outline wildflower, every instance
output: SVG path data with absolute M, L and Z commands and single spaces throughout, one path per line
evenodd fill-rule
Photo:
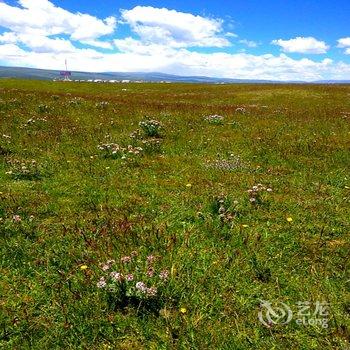
M 147 288 L 146 291 L 147 295 L 150 296 L 156 296 L 157 294 L 157 288 L 155 287 L 149 287 L 151 288 Z
M 115 260 L 109 260 L 104 264 L 102 266 L 102 270 L 105 271 L 109 270 L 111 267 L 114 262 L 115 264 Z
M 138 129 L 136 130 L 129 135 L 130 138 L 135 139 L 142 139 L 142 136 L 141 131 L 142 130 Z
M 180 313 L 183 314 L 187 313 L 187 309 L 185 307 L 181 307 L 183 308 L 180 308 Z
M 204 119 L 210 123 L 211 124 L 222 124 L 224 120 L 224 117 L 219 115 L 211 115 L 204 118 Z
M 251 203 L 255 205 L 263 203 L 262 202 L 261 192 L 265 191 L 268 192 L 272 192 L 272 190 L 271 188 L 267 188 L 260 183 L 256 184 L 258 185 L 251 186 L 253 187 L 247 191 L 249 195 L 250 198 L 249 199 Z
M 121 262 L 124 263 L 130 263 L 131 261 L 131 257 L 129 256 L 125 256 L 121 258 Z
M 143 131 L 148 137 L 159 137 L 160 135 L 160 131 L 161 131 L 163 127 L 161 123 L 159 121 L 155 120 L 144 120 L 146 121 L 141 121 L 139 124 L 140 127 Z
M 189 183 L 185 186 L 189 188 L 192 187 L 192 184 Z
M 146 287 L 145 283 L 141 282 L 137 282 L 136 285 L 136 289 L 137 289 L 143 293 L 145 293 L 147 290 L 147 285 Z
M 167 280 L 169 276 L 169 272 L 166 270 L 162 270 L 164 271 L 161 271 L 159 275 L 160 279 L 165 280 Z
M 241 168 L 245 168 L 246 164 L 242 161 L 240 156 L 238 156 L 230 155 L 230 159 L 218 159 L 214 161 L 207 161 L 207 167 L 213 168 L 224 171 L 232 171 Z
M 129 274 L 126 276 L 126 280 L 129 281 L 133 281 L 134 279 L 134 278 L 133 274 Z
M 249 227 L 249 225 L 245 224 L 243 224 L 242 227 L 245 228 Z
M 287 217 L 287 221 L 290 222 L 294 221 L 293 220 L 293 218 L 291 217 Z
M 97 284 L 97 287 L 103 289 L 101 288 L 105 288 L 107 284 L 104 277 L 101 277 Z
M 225 207 L 222 205 L 221 205 L 219 209 L 219 214 L 224 214 L 226 211 Z
M 104 264 L 102 267 L 103 272 L 104 271 L 107 271 L 110 267 L 108 264 Z
M 110 273 L 110 275 L 111 279 L 117 282 L 121 281 L 123 279 L 123 275 L 121 273 L 114 271 Z
M 89 268 L 88 267 L 87 265 L 81 265 L 80 268 L 81 270 L 85 270 Z
M 19 215 L 14 215 L 13 217 L 13 221 L 16 222 L 21 222 L 22 219 L 21 218 Z
M 151 255 L 147 256 L 147 261 L 148 263 L 152 263 L 155 259 L 155 256 L 154 255 Z
M 147 272 L 147 276 L 149 277 L 153 277 L 154 275 L 154 269 L 153 268 L 149 268 Z

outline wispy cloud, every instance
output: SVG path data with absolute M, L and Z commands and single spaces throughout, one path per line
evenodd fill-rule
M 256 42 L 251 40 L 243 39 L 238 41 L 240 42 L 238 43 L 240 43 L 247 46 L 247 47 L 252 48 L 256 48 L 259 44 Z

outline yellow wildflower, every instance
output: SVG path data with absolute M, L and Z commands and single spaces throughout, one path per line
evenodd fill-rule
M 81 265 L 80 268 L 81 270 L 85 270 L 89 268 L 88 267 L 87 265 Z

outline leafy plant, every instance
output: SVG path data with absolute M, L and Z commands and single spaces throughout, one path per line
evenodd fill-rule
M 161 132 L 163 128 L 162 124 L 158 121 L 153 119 L 147 119 L 145 120 L 140 122 L 139 125 L 147 137 L 159 137 L 161 136 Z
M 134 250 L 130 255 L 124 256 L 117 260 L 109 260 L 101 265 L 102 275 L 97 283 L 97 287 L 107 292 L 109 303 L 117 307 L 134 307 L 139 308 L 143 307 L 150 310 L 159 311 L 160 307 L 164 304 L 164 291 L 169 281 L 170 276 L 168 270 L 161 267 L 161 257 L 152 255 L 145 257 L 141 256 Z
M 224 117 L 219 115 L 209 115 L 211 116 L 206 116 L 205 119 L 209 124 L 218 125 L 223 125 L 224 119 Z
M 33 160 L 20 160 L 11 158 L 7 160 L 7 164 L 10 166 L 10 170 L 6 173 L 15 179 L 20 180 L 36 180 L 40 179 L 43 175 L 43 169 L 41 165 L 37 161 Z

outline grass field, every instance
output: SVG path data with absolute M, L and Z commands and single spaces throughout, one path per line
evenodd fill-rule
M 350 86 L 280 85 L 103 84 L 71 83 L 0 80 L 0 349 L 349 349 L 350 331 L 349 222 L 350 184 Z M 281 301 L 293 310 L 293 320 L 284 325 L 283 311 L 277 308 L 266 326 L 258 319 L 259 312 L 268 317 L 261 301 L 270 301 L 275 309 Z M 298 302 L 311 303 L 305 320 L 326 318 L 328 327 L 317 324 L 299 324 L 295 321 L 301 311 Z M 103 280 L 111 272 L 121 272 L 125 279 Z M 161 124 L 149 124 L 148 119 L 155 120 Z M 216 114 L 225 118 L 205 118 Z

